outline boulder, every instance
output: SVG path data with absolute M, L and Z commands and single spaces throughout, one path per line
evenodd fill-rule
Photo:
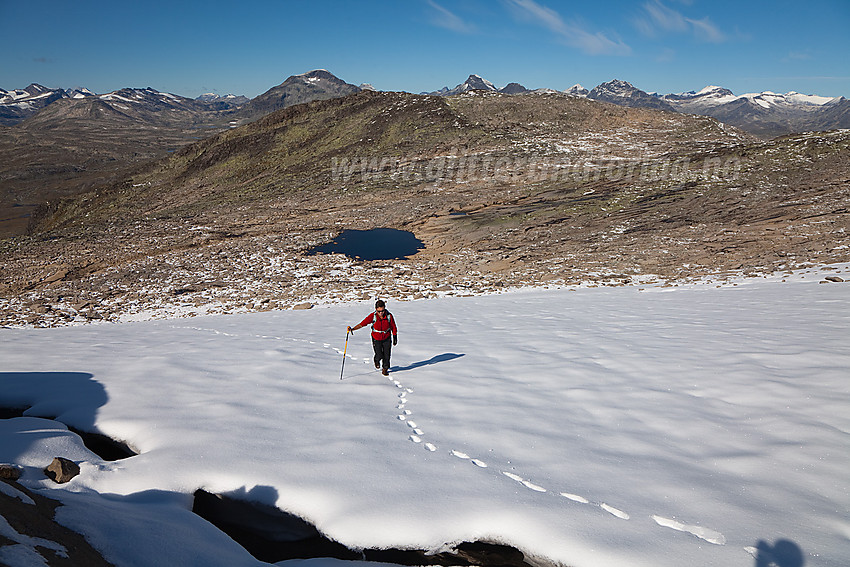
M 70 460 L 62 457 L 55 457 L 51 463 L 44 471 L 46 476 L 47 476 L 57 483 L 66 483 L 76 476 L 80 473 L 80 468 L 77 464 Z
M 0 479 L 8 480 L 13 481 L 17 481 L 21 476 L 23 471 L 21 466 L 10 464 L 0 464 Z
M 307 302 L 305 303 L 301 303 L 296 305 L 291 309 L 298 310 L 303 310 L 310 309 L 313 307 L 312 303 Z

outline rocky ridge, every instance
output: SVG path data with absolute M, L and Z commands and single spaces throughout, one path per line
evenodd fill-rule
M 85 89 L 51 89 L 34 84 L 24 89 L 0 92 L 0 120 L 15 127 L 0 129 L 0 153 L 6 158 L 0 162 L 0 239 L 22 233 L 35 207 L 44 201 L 79 194 L 97 185 L 106 185 L 146 160 L 157 159 L 182 146 L 228 128 L 246 124 L 278 109 L 315 100 L 339 97 L 363 90 L 375 90 L 369 85 L 353 86 L 322 69 L 294 76 L 252 100 L 231 96 L 203 95 L 194 100 L 148 89 L 124 89 L 98 96 Z M 597 86 L 592 92 L 577 85 L 562 93 L 634 107 L 645 107 L 708 115 L 766 138 L 792 132 L 827 130 L 850 127 L 850 101 L 790 93 L 783 95 L 765 93 L 736 96 L 719 87 L 708 87 L 699 92 L 666 95 L 648 94 L 623 81 L 616 80 Z M 509 94 L 561 94 L 550 89 L 529 90 L 514 82 L 500 89 L 478 75 L 471 75 L 463 84 L 431 93 L 444 96 L 479 90 Z

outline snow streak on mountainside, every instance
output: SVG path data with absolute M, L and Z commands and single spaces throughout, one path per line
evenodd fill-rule
M 795 92 L 779 94 L 768 91 L 757 93 L 749 93 L 741 95 L 734 95 L 730 90 L 716 86 L 708 86 L 700 91 L 665 95 L 661 98 L 680 111 L 696 113 L 740 101 L 747 101 L 768 110 L 779 107 L 793 108 L 801 112 L 811 111 L 830 104 L 834 105 L 842 103 L 843 97 L 825 97 L 814 95 L 806 95 Z

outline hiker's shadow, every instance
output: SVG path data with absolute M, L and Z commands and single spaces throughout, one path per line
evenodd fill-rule
M 440 363 L 450 361 L 464 356 L 464 354 L 448 353 L 444 353 L 433 357 L 430 359 L 413 363 L 407 366 L 399 367 L 392 367 L 390 371 L 396 372 L 400 372 L 417 369 L 422 367 Z
M 759 541 L 755 549 L 755 567 L 803 567 L 805 563 L 803 552 L 797 544 L 789 540 L 779 539 L 772 545 L 764 541 Z

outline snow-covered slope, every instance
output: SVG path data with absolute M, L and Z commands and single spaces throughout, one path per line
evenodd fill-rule
M 850 127 L 850 101 L 842 97 L 826 97 L 815 95 L 807 95 L 794 92 L 779 94 L 768 91 L 736 95 L 726 88 L 709 86 L 697 92 L 664 95 L 660 98 L 680 112 L 712 116 L 722 121 L 759 135 L 770 136 L 810 130 L 827 130 Z
M 792 107 L 801 111 L 811 110 L 832 103 L 838 102 L 841 98 L 824 97 L 816 95 L 806 95 L 794 92 L 779 94 L 768 91 L 757 93 L 749 93 L 741 95 L 736 95 L 728 89 L 716 86 L 708 86 L 699 91 L 665 95 L 661 98 L 673 105 L 677 110 L 695 113 L 741 100 L 747 100 L 765 109 L 780 107 Z
M 820 275 L 800 273 L 784 278 L 745 280 L 740 285 L 523 291 L 494 296 L 391 303 L 400 334 L 389 381 L 374 371 L 367 331 L 350 337 L 344 381 L 339 379 L 345 328 L 370 312 L 368 302 L 312 310 L 36 330 L 1 330 L 0 406 L 32 406 L 29 416 L 53 416 L 80 429 L 96 429 L 134 445 L 140 455 L 108 464 L 75 444 L 73 435 L 42 420 L 19 418 L 0 423 L 0 460 L 25 465 L 23 483 L 66 501 L 59 518 L 87 532 L 117 566 L 177 564 L 196 551 L 207 565 L 255 565 L 256 561 L 187 512 L 189 497 L 199 487 L 272 504 L 306 518 L 331 537 L 351 547 L 404 547 L 439 550 L 460 541 L 480 539 L 511 544 L 530 554 L 576 567 L 605 565 L 750 567 L 782 549 L 799 552 L 807 567 L 840 567 L 850 555 L 848 472 L 850 468 L 850 347 L 845 337 L 850 321 L 850 284 L 819 285 Z M 62 487 L 43 479 L 41 469 L 57 454 L 79 461 L 82 474 Z

